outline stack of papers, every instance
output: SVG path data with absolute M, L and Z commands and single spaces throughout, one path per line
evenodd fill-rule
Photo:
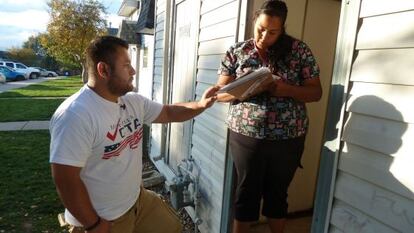
M 218 94 L 222 93 L 226 93 L 230 94 L 234 96 L 240 100 L 244 100 L 250 97 L 260 93 L 266 91 L 272 83 L 276 80 L 280 78 L 280 77 L 273 75 L 270 70 L 266 67 L 262 67 L 258 69 L 250 72 L 238 78 L 234 81 L 224 86 L 217 92 Z

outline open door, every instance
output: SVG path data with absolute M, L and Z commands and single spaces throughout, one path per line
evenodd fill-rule
M 288 211 L 290 215 L 301 217 L 297 219 L 289 220 L 285 232 L 299 232 L 301 233 L 310 232 L 315 195 L 317 184 L 317 177 L 319 165 L 326 114 L 334 61 L 336 41 L 338 30 L 341 7 L 341 1 L 331 0 L 308 0 L 304 1 L 286 0 L 287 7 L 289 12 L 286 24 L 286 29 L 288 34 L 303 41 L 308 44 L 317 60 L 321 70 L 320 77 L 324 94 L 321 100 L 316 103 L 307 104 L 307 108 L 310 121 L 310 126 L 306 140 L 305 149 L 302 159 L 303 169 L 298 169 L 288 191 L 289 197 L 288 199 L 289 207 Z M 264 0 L 259 0 L 255 1 L 248 1 L 247 13 L 246 32 L 245 39 L 253 38 L 253 18 L 255 10 L 261 6 Z M 253 232 L 269 232 L 267 225 L 257 225 Z

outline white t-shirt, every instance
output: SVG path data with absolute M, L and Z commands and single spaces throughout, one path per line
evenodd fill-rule
M 51 143 L 50 148 L 50 162 L 78 167 L 82 167 L 80 176 L 86 187 L 93 206 L 99 215 L 108 220 L 113 220 L 121 216 L 131 208 L 138 198 L 142 177 L 142 146 L 143 124 L 149 124 L 157 118 L 162 109 L 162 105 L 152 101 L 136 93 L 129 93 L 119 98 L 117 103 L 106 100 L 85 85 L 76 93 L 64 101 L 55 112 L 50 122 Z M 66 221 L 72 225 L 81 226 L 68 210 L 64 210 Z

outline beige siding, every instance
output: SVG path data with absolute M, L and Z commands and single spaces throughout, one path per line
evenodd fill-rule
M 389 167 L 392 162 L 393 158 L 392 156 L 388 155 L 365 148 L 359 146 L 351 143 L 346 143 L 344 146 L 343 152 L 339 162 L 339 168 L 340 170 L 356 176 L 361 177 L 367 181 L 391 192 L 393 192 L 410 199 L 414 199 L 414 194 L 409 190 L 403 186 L 401 184 L 392 174 L 389 170 Z
M 397 49 L 375 50 L 363 50 L 359 51 L 353 67 L 351 81 L 394 84 L 405 85 L 414 85 L 414 80 L 413 76 L 414 72 L 414 48 L 408 48 L 406 49 Z
M 353 86 L 350 93 L 350 97 L 348 101 L 348 110 L 352 112 L 356 112 L 361 114 L 384 118 L 396 121 L 400 121 L 411 124 L 414 123 L 414 111 L 408 106 L 411 106 L 414 99 L 414 86 L 404 85 L 396 85 L 373 83 L 353 82 Z
M 401 48 L 414 47 L 414 9 L 409 11 L 364 18 L 357 38 L 357 49 L 378 49 L 382 48 L 386 49 L 395 48 Z
M 334 205 L 331 220 L 332 226 L 329 232 L 332 233 L 354 233 L 358 232 L 375 233 L 398 233 L 401 232 L 384 225 L 378 221 L 364 214 L 360 211 L 356 209 L 351 207 L 347 204 L 341 201 L 337 201 Z
M 411 106 L 414 98 L 414 83 L 413 79 L 414 59 L 414 5 L 413 1 L 362 0 L 360 15 L 360 26 L 356 40 L 356 49 L 354 53 L 354 62 L 351 69 L 350 83 L 347 98 L 345 118 L 343 129 L 341 150 L 339 154 L 339 162 L 334 194 L 334 203 L 332 211 L 330 232 L 376 232 L 393 233 L 401 232 L 405 233 L 414 232 L 414 178 L 412 171 L 414 144 L 414 113 Z
M 414 1 L 410 0 L 391 0 L 393 1 L 387 0 L 363 0 L 361 6 L 361 11 L 360 16 L 363 17 L 378 15 L 385 14 L 393 13 L 401 11 L 413 10 L 414 8 Z
M 413 232 L 414 221 L 412 217 L 414 213 L 414 204 L 412 200 L 401 196 L 383 189 L 374 184 L 368 183 L 361 179 L 349 174 L 340 172 L 337 181 L 337 186 L 335 194 L 337 198 L 356 209 L 357 209 L 375 219 L 384 227 L 393 228 L 400 232 L 409 233 Z

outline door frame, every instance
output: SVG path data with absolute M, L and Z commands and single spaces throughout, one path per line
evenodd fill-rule
M 350 87 L 349 83 L 356 41 L 359 19 L 361 0 L 349 0 L 347 1 L 342 1 L 340 18 L 337 41 L 331 85 L 331 90 L 329 94 L 324 134 L 318 173 L 316 192 L 314 203 L 314 209 L 311 228 L 311 233 L 327 233 L 329 229 L 338 166 L 339 154 L 343 145 L 341 141 L 346 107 L 346 102 Z
M 168 66 L 169 66 L 168 72 L 167 89 L 167 103 L 171 105 L 173 94 L 173 87 L 174 65 L 174 53 L 176 42 L 175 35 L 177 24 L 177 6 L 185 1 L 195 1 L 197 15 L 195 12 L 196 19 L 194 19 L 193 24 L 196 28 L 191 30 L 195 31 L 194 41 L 195 39 L 194 47 L 189 50 L 194 56 L 194 62 L 191 64 L 193 72 L 192 73 L 193 78 L 192 81 L 191 98 L 190 102 L 195 100 L 195 96 L 197 77 L 198 45 L 200 25 L 200 17 L 201 1 L 197 0 L 172 0 L 170 4 L 170 17 L 169 46 Z M 165 153 L 164 161 L 170 168 L 173 172 L 175 170 L 169 166 L 170 156 L 170 149 L 169 147 L 171 139 L 171 122 L 166 126 L 165 133 L 166 133 L 165 148 L 164 155 Z M 194 119 L 191 119 L 189 125 L 189 137 L 188 141 L 189 145 L 188 150 L 185 152 L 188 158 L 191 154 L 192 137 L 193 125 Z

